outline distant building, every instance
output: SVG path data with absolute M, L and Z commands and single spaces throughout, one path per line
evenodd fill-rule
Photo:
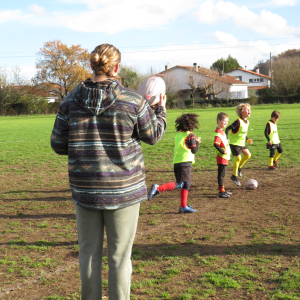
M 264 89 L 265 88 L 270 87 L 271 79 L 271 77 L 264 75 L 259 73 L 259 69 L 256 70 L 256 72 L 250 71 L 246 69 L 237 68 L 230 71 L 226 72 L 226 74 L 234 77 L 239 80 L 249 83 L 248 88 L 249 92 L 252 90 L 256 91 L 260 89 Z
M 168 91 L 172 93 L 177 93 L 178 97 L 182 99 L 195 98 L 195 99 L 200 98 L 210 99 L 215 97 L 222 98 L 231 98 L 235 99 L 248 98 L 248 83 L 237 79 L 229 75 L 220 75 L 218 71 L 211 70 L 203 67 L 198 66 L 195 62 L 192 66 L 182 66 L 178 65 L 171 68 L 167 68 L 156 76 L 161 76 L 165 81 Z

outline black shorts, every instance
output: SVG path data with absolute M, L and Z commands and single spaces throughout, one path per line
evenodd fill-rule
M 190 182 L 191 180 L 191 175 L 192 167 L 190 166 L 184 166 L 176 165 L 175 163 L 174 168 L 174 172 L 176 180 L 176 182 L 180 183 L 180 182 L 184 181 L 186 182 Z
M 277 148 L 277 152 L 281 154 L 283 151 L 283 149 L 280 143 L 278 144 L 273 144 L 271 145 L 267 144 L 267 149 L 271 150 L 270 151 L 270 157 L 274 157 L 275 155 L 276 150 Z
M 242 151 L 242 150 L 247 149 L 248 149 L 247 146 L 241 146 L 230 144 L 229 147 L 230 145 L 231 152 L 233 156 L 236 156 L 241 155 Z

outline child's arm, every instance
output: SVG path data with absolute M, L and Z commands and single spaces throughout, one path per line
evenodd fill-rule
M 265 133 L 265 137 L 266 137 L 268 141 L 268 145 L 272 145 L 272 143 L 269 136 L 271 132 L 271 130 L 269 122 L 266 124 Z
M 227 140 L 228 139 L 228 135 L 230 130 L 232 130 L 232 133 L 237 133 L 239 129 L 240 125 L 239 119 L 237 119 L 237 120 L 227 127 L 225 131 L 226 135 Z
M 191 133 L 187 136 L 187 137 L 185 141 L 186 147 L 192 150 L 190 151 L 194 154 L 198 151 L 198 147 L 201 142 L 201 138 L 200 137 L 196 138 L 195 134 Z
M 222 139 L 221 141 L 220 137 L 216 136 L 214 140 L 214 147 L 222 154 L 226 154 L 226 152 L 227 154 L 226 149 L 222 148 L 221 145 Z

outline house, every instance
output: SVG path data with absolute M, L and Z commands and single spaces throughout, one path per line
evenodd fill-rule
M 43 82 L 36 85 L 34 87 L 42 93 L 44 93 L 44 97 L 45 97 L 48 103 L 59 102 L 61 102 L 61 96 L 60 96 L 62 89 L 63 91 L 65 90 L 64 87 L 60 86 L 59 85 L 46 82 Z
M 248 88 L 248 92 L 251 93 L 250 91 L 253 90 L 257 96 L 257 90 L 266 88 L 271 86 L 270 85 L 271 81 L 271 77 L 259 73 L 259 69 L 256 69 L 256 72 L 250 71 L 246 69 L 237 68 L 230 71 L 226 72 L 226 74 L 234 77 L 239 80 L 249 83 Z
M 220 76 L 219 72 L 198 66 L 195 62 L 192 66 L 182 66 L 178 65 L 171 68 L 166 67 L 164 71 L 160 72 L 157 76 L 161 76 L 166 83 L 167 89 L 170 93 L 176 93 L 179 99 L 200 98 L 211 99 L 215 97 L 222 98 L 248 98 L 248 91 L 247 89 L 248 83 L 239 80 L 229 75 Z

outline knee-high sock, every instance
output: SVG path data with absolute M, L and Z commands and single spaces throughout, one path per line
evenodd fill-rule
M 269 157 L 269 166 L 273 166 L 273 164 L 274 158 L 273 157 Z
M 251 158 L 251 155 L 247 156 L 248 155 L 244 155 L 240 162 L 239 168 L 243 168 L 242 167 L 246 162 L 248 160 Z
M 187 190 L 183 188 L 181 190 L 181 207 L 183 208 L 187 206 L 188 190 Z
M 219 186 L 219 192 L 225 192 L 225 186 L 224 185 L 220 188 Z
M 157 189 L 159 192 L 163 192 L 169 190 L 174 190 L 175 188 L 175 182 L 170 182 L 159 186 Z
M 282 153 L 276 153 L 276 155 L 274 157 L 274 161 L 277 161 L 281 154 Z
M 241 156 L 239 155 L 235 157 L 235 160 L 233 164 L 233 174 L 234 176 L 238 176 L 238 170 L 241 160 Z

